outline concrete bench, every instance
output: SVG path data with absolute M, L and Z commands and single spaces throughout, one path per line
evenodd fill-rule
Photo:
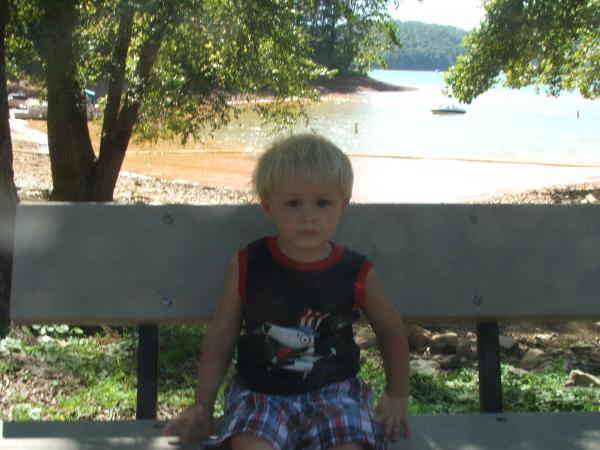
M 497 321 L 600 319 L 600 208 L 593 205 L 351 205 L 336 237 L 341 243 L 370 256 L 404 319 L 411 323 L 466 322 L 477 323 L 481 414 L 413 416 L 414 438 L 392 445 L 391 449 L 545 449 L 600 450 L 600 414 L 568 412 L 552 413 L 503 413 Z M 22 204 L 17 211 L 11 306 L 11 318 L 17 323 L 119 324 L 140 325 L 137 422 L 3 422 L 0 449 L 170 449 L 177 439 L 160 437 L 162 424 L 156 420 L 156 392 L 157 340 L 159 324 L 197 323 L 210 320 L 222 285 L 225 266 L 236 250 L 257 237 L 274 233 L 258 206 L 193 206 L 175 205 L 61 204 Z

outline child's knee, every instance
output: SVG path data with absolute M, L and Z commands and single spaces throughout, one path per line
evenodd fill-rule
M 349 443 L 347 444 L 343 444 L 332 448 L 331 450 L 363 450 L 364 448 L 361 444 L 357 443 Z
M 263 439 L 258 437 L 251 433 L 243 433 L 235 435 L 231 439 L 231 450 L 274 450 L 274 447 L 270 443 Z

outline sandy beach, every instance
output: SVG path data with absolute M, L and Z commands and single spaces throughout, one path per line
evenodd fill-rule
M 406 203 L 458 203 L 476 201 L 491 197 L 553 186 L 583 183 L 600 183 L 600 167 L 556 166 L 549 165 L 449 160 L 351 157 L 356 179 L 353 200 L 361 202 Z
M 415 159 L 350 155 L 355 172 L 355 186 L 352 200 L 361 203 L 455 203 L 470 202 L 537 189 L 586 183 L 600 186 L 600 167 L 489 162 L 442 159 Z M 251 174 L 258 155 L 223 143 L 208 144 L 204 151 L 188 150 L 181 152 L 171 148 L 167 152 L 159 151 L 155 145 L 132 144 L 125 159 L 120 184 L 134 178 L 141 179 L 147 177 L 173 183 L 185 191 L 182 186 L 188 184 L 205 188 L 213 191 L 235 193 L 221 196 L 221 201 L 228 202 L 247 201 L 251 188 Z M 44 132 L 45 122 L 12 120 L 11 123 L 15 152 L 28 152 L 47 153 L 47 137 Z M 120 186 L 120 190 L 127 191 L 127 186 Z
M 558 166 L 548 165 L 448 160 L 415 159 L 360 156 L 350 156 L 355 173 L 354 202 L 366 203 L 451 203 L 472 201 L 503 194 L 560 185 L 588 182 L 600 182 L 600 167 Z M 223 154 L 214 153 L 210 154 L 156 155 L 130 155 L 125 159 L 124 170 L 168 179 L 191 181 L 200 184 L 227 187 L 244 190 L 250 190 L 251 174 L 258 155 L 238 153 Z

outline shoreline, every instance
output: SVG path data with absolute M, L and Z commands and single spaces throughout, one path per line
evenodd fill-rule
M 394 160 L 396 159 L 403 160 L 426 161 L 453 161 L 471 163 L 525 165 L 537 166 L 560 167 L 591 168 L 600 168 L 600 163 L 558 162 L 550 162 L 531 160 L 510 160 L 475 158 L 453 157 L 430 157 L 422 156 L 400 155 L 370 154 L 360 153 L 347 153 L 348 157 L 361 158 L 378 158 Z
M 350 94 L 364 92 L 388 92 L 411 91 L 419 89 L 415 87 L 397 85 L 377 80 L 366 75 L 339 75 L 332 79 L 328 79 L 324 78 L 311 82 L 311 85 L 317 89 L 322 95 Z
M 402 174 L 395 173 L 395 180 L 401 179 L 408 188 L 401 197 L 396 196 L 381 174 L 381 170 L 390 170 L 390 165 L 378 166 L 355 166 L 356 186 L 353 196 L 353 203 L 370 203 L 368 199 L 363 198 L 361 178 L 375 182 L 378 193 L 388 195 L 386 199 L 381 197 L 375 202 L 388 203 L 465 203 L 514 204 L 535 203 L 540 204 L 563 203 L 598 203 L 600 199 L 600 176 L 584 179 L 579 178 L 579 173 L 563 178 L 558 182 L 554 179 L 546 185 L 525 187 L 514 185 L 512 189 L 492 190 L 479 189 L 479 193 L 472 192 L 471 179 L 462 187 L 468 189 L 459 200 L 445 199 L 449 188 L 454 183 L 453 179 L 464 177 L 464 172 L 457 171 L 446 163 L 439 165 L 427 165 L 427 178 L 418 180 L 424 172 L 414 165 L 406 165 Z M 157 176 L 151 173 L 135 172 L 125 168 L 121 170 L 114 194 L 114 202 L 160 204 L 168 203 L 199 204 L 234 204 L 257 203 L 248 185 L 240 187 L 227 182 L 231 174 L 216 170 L 218 183 L 208 183 Z M 47 154 L 27 150 L 25 145 L 14 149 L 14 162 L 15 182 L 21 201 L 46 201 L 52 186 L 49 158 Z M 493 163 L 480 163 L 472 166 L 481 180 L 489 179 L 489 171 L 497 170 Z M 445 178 L 439 179 L 441 169 Z M 514 183 L 512 178 L 508 176 L 508 181 Z M 423 161 L 414 161 L 418 166 Z M 480 171 L 487 167 L 488 171 Z M 464 163 L 459 163 L 464 169 Z
M 462 203 L 487 201 L 492 202 L 546 202 L 549 197 L 544 194 L 519 195 L 525 192 L 557 191 L 566 186 L 582 186 L 596 198 L 600 198 L 596 191 L 600 184 L 600 165 L 589 164 L 549 163 L 534 161 L 507 161 L 455 158 L 431 158 L 412 156 L 349 154 L 355 170 L 354 202 L 407 203 Z M 160 141 L 156 144 L 131 142 L 115 190 L 115 200 L 127 202 L 138 201 L 155 203 L 159 202 L 246 203 L 253 200 L 250 183 L 252 171 L 258 156 L 258 152 L 250 151 L 239 142 L 209 140 L 183 145 L 168 141 Z M 38 198 L 43 199 L 51 184 L 45 122 L 11 119 L 11 133 L 16 162 L 15 181 L 25 194 L 23 199 Z M 343 76 L 330 80 L 319 80 L 313 83 L 323 96 L 345 95 L 371 91 L 410 91 L 416 88 L 389 84 L 364 76 Z M 100 125 L 90 122 L 90 134 L 95 137 Z
M 494 202 L 513 203 L 515 198 L 525 199 L 532 195 L 514 197 L 515 195 L 537 191 L 557 191 L 566 186 L 581 185 L 600 187 L 600 167 L 559 166 L 519 163 L 452 160 L 375 158 L 351 158 L 355 171 L 355 191 L 353 195 L 354 201 L 362 203 L 376 202 L 387 203 L 453 203 Z M 539 202 L 545 203 L 544 193 Z M 531 198 L 529 204 L 539 201 Z

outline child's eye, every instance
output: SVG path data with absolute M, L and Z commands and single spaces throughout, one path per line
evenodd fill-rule
M 326 207 L 330 205 L 331 205 L 331 201 L 327 199 L 319 199 L 317 202 L 318 207 Z
M 295 208 L 299 206 L 300 206 L 300 201 L 295 199 L 293 199 L 285 202 L 285 205 L 289 207 Z

